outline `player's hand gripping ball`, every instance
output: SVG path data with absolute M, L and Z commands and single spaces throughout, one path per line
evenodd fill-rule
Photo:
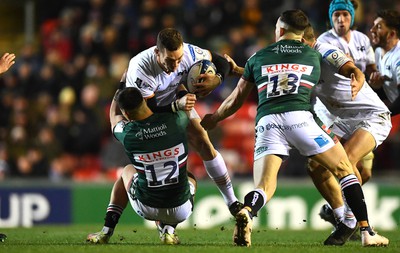
M 215 65 L 211 61 L 204 59 L 193 64 L 190 68 L 187 75 L 187 79 L 186 86 L 187 84 L 187 89 L 190 93 L 194 93 L 196 89 L 197 88 L 193 85 L 195 84 L 202 81 L 203 80 L 197 80 L 196 78 L 201 74 L 211 74 L 215 75 L 216 73 L 216 69 Z

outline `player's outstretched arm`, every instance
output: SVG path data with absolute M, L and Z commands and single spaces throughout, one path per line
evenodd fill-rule
M 216 111 L 212 114 L 206 114 L 201 123 L 204 129 L 209 130 L 213 129 L 217 124 L 219 122 L 233 114 L 241 107 L 255 85 L 243 79 L 240 79 L 236 87 L 231 94 L 227 97 Z

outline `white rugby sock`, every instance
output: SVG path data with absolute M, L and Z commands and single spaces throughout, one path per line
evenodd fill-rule
M 348 205 L 347 206 L 347 202 L 345 202 L 344 220 L 343 223 L 345 223 L 348 227 L 353 228 L 357 225 L 357 218 L 356 220 L 355 216 Z
M 344 213 L 345 207 L 343 206 L 345 205 L 341 206 L 332 210 L 336 221 L 341 222 L 343 222 L 345 217 L 344 218 Z
M 216 184 L 220 191 L 223 196 L 225 202 L 229 207 L 233 202 L 237 201 L 237 199 L 234 192 L 229 174 L 225 163 L 220 153 L 217 150 L 217 156 L 213 160 L 207 161 L 203 161 L 206 170 L 209 176 Z

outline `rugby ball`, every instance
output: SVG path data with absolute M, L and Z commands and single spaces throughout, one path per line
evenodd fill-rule
M 194 83 L 202 82 L 195 79 L 201 74 L 216 74 L 216 69 L 215 65 L 211 61 L 204 59 L 199 61 L 198 61 L 193 64 L 188 71 L 187 76 L 186 86 L 187 90 L 191 93 L 194 93 L 195 89 Z

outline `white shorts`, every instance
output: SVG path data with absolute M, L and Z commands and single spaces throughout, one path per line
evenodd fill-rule
M 293 111 L 283 113 L 267 115 L 260 119 L 255 129 L 256 131 L 256 136 L 254 156 L 254 161 L 264 156 L 271 154 L 288 156 L 290 150 L 294 147 L 304 156 L 310 156 L 322 153 L 333 147 L 335 143 L 333 139 L 316 123 L 311 112 L 307 111 Z
M 375 148 L 379 146 L 388 136 L 392 127 L 390 114 L 389 112 L 383 113 L 368 115 L 363 118 L 365 119 L 360 119 L 360 118 L 352 120 L 339 120 L 335 122 L 332 128 L 332 132 L 343 139 L 348 140 L 355 131 L 360 128 L 367 131 L 374 137 L 376 145 Z
M 335 120 L 337 117 L 330 113 L 326 107 L 321 101 L 318 97 L 315 98 L 315 102 L 313 105 L 313 109 L 318 118 L 324 123 L 326 127 L 330 128 L 333 124 Z
M 138 199 L 134 198 L 134 194 L 129 194 L 128 192 L 128 197 L 131 205 L 134 210 L 138 215 L 147 220 L 159 221 L 166 224 L 173 225 L 180 223 L 184 221 L 189 218 L 192 213 L 193 209 L 193 203 L 192 198 L 188 199 L 186 202 L 179 206 L 172 208 L 158 208 L 152 207 L 142 203 Z M 191 194 L 194 195 L 194 187 L 189 180 Z M 134 184 L 137 179 L 137 174 L 135 174 L 133 180 Z

